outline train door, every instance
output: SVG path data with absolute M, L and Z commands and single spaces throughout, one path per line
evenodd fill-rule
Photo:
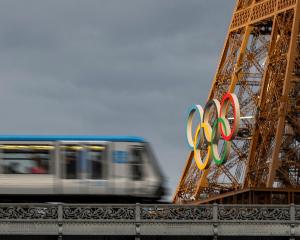
M 84 181 L 82 180 L 85 166 L 84 167 L 83 155 L 83 151 L 84 147 L 80 143 L 72 142 L 61 142 L 59 146 L 60 154 L 59 152 L 61 163 L 61 176 L 62 194 L 86 194 L 87 190 Z
M 146 173 L 145 169 L 146 161 L 145 150 L 144 146 L 140 145 L 133 145 L 135 146 L 130 146 L 129 153 L 129 167 L 130 171 L 129 175 L 132 182 L 133 189 L 133 193 L 132 194 L 136 196 L 141 196 L 145 194 L 147 194 L 147 188 L 145 187 L 146 183 L 146 179 L 145 175 Z
M 133 183 L 130 177 L 129 155 L 128 150 L 128 143 L 124 142 L 114 142 L 113 144 L 112 161 L 112 167 L 113 177 L 111 182 L 114 193 L 114 195 L 123 195 L 128 196 L 132 195 L 133 189 Z
M 107 180 L 109 177 L 109 164 L 108 157 L 109 159 L 108 149 L 109 145 L 106 143 L 89 143 L 85 144 L 85 148 L 84 152 L 86 167 L 85 181 L 87 184 L 88 193 L 92 195 L 102 195 L 109 194 L 109 189 L 107 185 Z

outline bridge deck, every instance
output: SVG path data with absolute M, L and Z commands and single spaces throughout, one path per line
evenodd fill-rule
M 116 205 L 90 204 L 91 205 L 75 204 L 0 204 L 0 235 L 79 235 L 86 236 L 90 235 L 129 236 L 234 236 L 283 236 L 287 237 L 300 236 L 300 205 L 216 205 L 189 206 L 185 205 L 156 205 L 146 204 Z

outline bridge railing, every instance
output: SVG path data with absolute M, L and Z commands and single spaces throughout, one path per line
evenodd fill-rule
M 21 221 L 31 220 L 40 221 L 83 221 L 134 222 L 161 222 L 200 221 L 210 222 L 235 221 L 288 221 L 300 221 L 300 205 L 222 205 L 204 205 L 198 206 L 192 205 L 154 204 L 22 204 L 0 203 L 0 221 Z
M 142 236 L 281 236 L 279 237 L 288 236 L 292 237 L 300 235 L 300 205 L 206 205 L 196 206 L 164 204 L 59 204 L 6 204 L 0 203 L 0 235 L 55 235 L 60 236 L 64 235 L 123 236 L 134 236 L 138 239 Z

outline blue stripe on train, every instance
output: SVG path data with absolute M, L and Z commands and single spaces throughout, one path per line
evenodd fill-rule
M 132 136 L 107 136 L 81 135 L 0 135 L 0 141 L 101 141 L 122 142 L 145 142 L 144 138 Z

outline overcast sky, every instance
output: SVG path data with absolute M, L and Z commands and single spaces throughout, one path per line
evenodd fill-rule
M 151 143 L 167 178 L 172 194 L 176 186 L 186 160 L 188 150 L 185 137 L 185 124 L 187 110 L 192 103 L 205 103 L 216 68 L 234 6 L 235 0 L 80 0 L 50 0 L 46 1 L 36 0 L 0 0 L 0 101 L 1 107 L 0 134 L 76 134 L 111 135 L 133 135 L 142 136 Z

